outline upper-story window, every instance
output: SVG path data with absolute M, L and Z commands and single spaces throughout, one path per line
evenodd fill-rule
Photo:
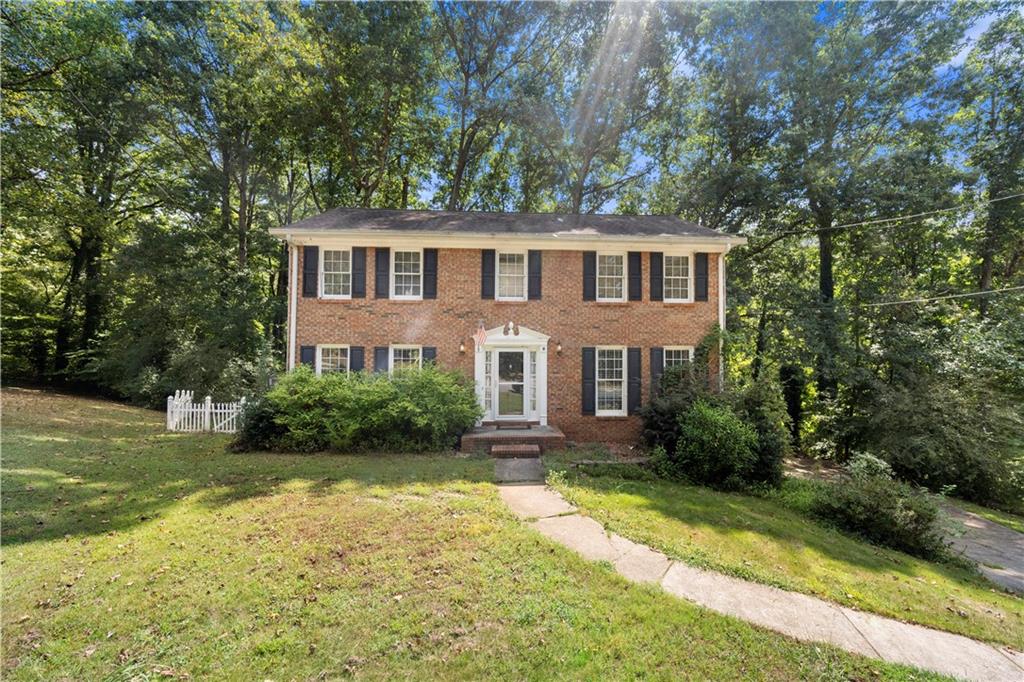
M 352 276 L 351 250 L 321 250 L 321 279 L 320 288 L 321 296 L 325 298 L 351 298 Z
M 422 250 L 412 251 L 395 251 L 392 272 L 392 298 L 401 299 L 418 299 L 422 297 Z
M 625 254 L 597 254 L 597 301 L 625 301 L 626 279 Z
M 663 351 L 664 367 L 669 367 L 683 365 L 691 361 L 693 349 L 691 347 L 679 346 L 677 347 L 665 347 Z
M 670 302 L 689 302 L 693 300 L 693 288 L 691 284 L 692 271 L 689 255 L 664 255 L 664 300 Z
M 527 300 L 527 277 L 526 254 L 522 252 L 498 252 L 497 257 L 497 300 Z
M 349 347 L 337 345 L 321 345 L 317 347 L 317 355 L 316 368 L 317 374 L 321 374 L 335 372 L 343 372 L 347 373 L 349 370 Z

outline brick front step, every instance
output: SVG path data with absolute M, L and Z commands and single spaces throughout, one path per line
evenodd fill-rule
M 556 427 L 535 425 L 528 429 L 498 429 L 492 425 L 484 425 L 475 428 L 463 435 L 461 443 L 461 452 L 491 453 L 493 446 L 502 445 L 522 445 L 535 446 L 542 452 L 551 449 L 557 449 L 565 446 L 565 435 Z
M 540 456 L 541 453 L 539 445 L 529 444 L 496 444 L 491 446 L 490 453 L 493 457 L 500 458 L 535 458 Z

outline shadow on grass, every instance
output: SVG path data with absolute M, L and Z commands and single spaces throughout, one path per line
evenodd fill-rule
M 18 389 L 5 389 L 4 404 L 2 507 L 2 544 L 7 546 L 68 536 L 79 537 L 121 531 L 159 518 L 169 508 L 186 499 L 207 507 L 219 507 L 288 490 L 316 496 L 328 495 L 336 485 L 349 483 L 359 488 L 396 488 L 420 483 L 431 485 L 490 482 L 494 471 L 484 458 L 462 458 L 449 454 L 401 455 L 361 455 L 246 453 L 227 452 L 228 436 L 205 434 L 174 434 L 163 431 L 162 414 L 112 403 Z
M 709 567 L 728 571 L 729 559 L 714 559 L 715 537 L 755 534 L 784 551 L 788 548 L 808 548 L 817 555 L 876 573 L 898 573 L 907 578 L 917 578 L 915 567 L 925 563 L 935 572 L 953 581 L 971 583 L 981 587 L 990 587 L 989 583 L 969 569 L 953 564 L 929 562 L 892 549 L 875 546 L 814 519 L 772 498 L 749 494 L 724 492 L 659 479 L 638 467 L 591 467 L 581 471 L 566 468 L 564 458 L 554 458 L 549 464 L 553 470 L 565 471 L 567 484 L 601 495 L 627 494 L 631 498 L 625 508 L 653 512 L 661 516 L 707 532 L 708 536 L 698 542 L 711 550 L 707 557 Z M 731 572 L 747 577 L 748 571 L 737 566 Z M 696 554 L 706 553 L 698 548 Z

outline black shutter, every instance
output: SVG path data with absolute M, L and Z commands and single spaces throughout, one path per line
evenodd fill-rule
M 491 249 L 486 249 L 481 251 L 481 299 L 495 299 L 495 278 L 496 256 L 495 250 Z
M 581 402 L 583 415 L 595 415 L 596 401 L 595 367 L 596 363 L 596 355 L 595 348 L 591 347 L 584 347 L 582 350 L 582 382 L 581 380 L 582 391 Z
M 316 346 L 300 346 L 300 360 L 301 364 L 304 364 L 315 370 L 316 354 Z
M 438 249 L 434 248 L 429 248 L 423 250 L 423 299 L 436 299 L 437 293 Z
M 652 252 L 650 255 L 650 300 L 655 301 L 663 301 L 663 254 L 660 252 Z
M 352 279 L 351 294 L 353 298 L 365 298 L 366 294 L 366 247 L 354 247 L 352 250 Z
M 421 350 L 422 360 L 424 364 L 428 362 L 436 362 L 437 348 L 433 347 L 424 346 Z
M 641 348 L 637 347 L 632 347 L 627 349 L 627 376 L 628 380 L 627 391 L 627 402 L 628 414 L 635 414 L 640 407 L 641 403 L 641 388 L 642 384 L 641 373 Z
M 351 346 L 349 349 L 349 372 L 355 372 L 362 371 L 365 366 L 365 359 L 364 348 L 361 346 Z
M 695 258 L 695 300 L 700 301 L 708 301 L 708 253 L 696 253 Z
M 541 299 L 542 283 L 542 252 L 538 250 L 528 250 L 528 299 L 533 300 L 537 300 Z
M 389 248 L 375 247 L 375 298 L 389 298 L 390 260 L 390 252 Z
M 642 260 L 640 252 L 628 252 L 627 256 L 628 268 L 627 276 L 628 282 L 628 300 L 633 301 L 638 301 L 642 300 Z
M 592 301 L 596 300 L 596 282 L 597 260 L 596 252 L 592 251 L 585 251 L 583 254 L 583 301 Z
M 664 364 L 664 350 L 660 347 L 652 347 L 650 350 L 650 367 L 651 383 L 650 392 L 652 397 L 657 396 L 659 389 L 660 379 L 663 372 Z
M 317 297 L 319 280 L 318 274 L 319 262 L 319 247 L 315 246 L 304 246 L 303 248 L 302 293 L 303 297 Z
M 389 351 L 388 347 L 374 347 L 374 372 L 387 372 L 389 368 Z

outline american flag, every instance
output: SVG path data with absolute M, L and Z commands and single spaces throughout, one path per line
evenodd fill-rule
M 480 323 L 477 332 L 472 336 L 475 342 L 478 349 L 483 346 L 486 341 L 487 337 L 486 331 L 484 328 L 483 323 Z

